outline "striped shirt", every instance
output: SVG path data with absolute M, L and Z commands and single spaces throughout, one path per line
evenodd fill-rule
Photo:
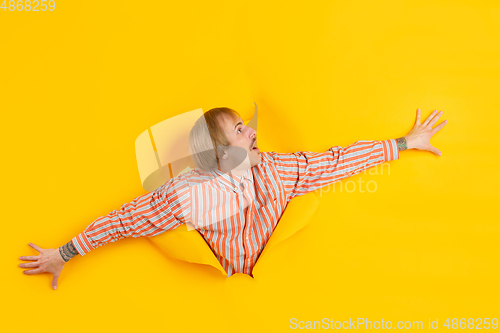
M 358 141 L 344 148 L 335 146 L 322 153 L 302 151 L 291 153 L 261 152 L 262 161 L 240 177 L 218 171 L 206 172 L 197 168 L 173 178 L 155 190 L 139 196 L 129 203 L 123 204 L 120 210 L 114 210 L 106 216 L 99 217 L 82 232 L 71 240 L 81 256 L 98 247 L 128 237 L 152 237 L 177 228 L 184 223 L 197 230 L 201 234 L 228 275 L 243 273 L 252 276 L 252 269 L 276 227 L 289 201 L 296 196 L 300 196 L 361 172 L 376 165 L 399 158 L 399 150 L 395 139 L 380 141 Z

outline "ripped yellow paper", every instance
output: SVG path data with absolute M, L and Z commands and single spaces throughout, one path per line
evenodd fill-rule
M 170 179 L 195 167 L 190 157 L 189 146 L 189 132 L 198 118 L 204 114 L 201 108 L 166 119 L 140 134 L 136 141 L 136 154 L 140 177 L 144 188 L 148 191 L 153 191 Z M 166 256 L 174 259 L 196 264 L 200 264 L 212 266 L 226 276 L 227 274 L 210 247 L 198 231 L 184 224 L 174 230 L 168 231 L 160 235 L 147 239 Z M 272 248 L 309 224 L 319 207 L 319 201 L 315 192 L 295 198 L 289 202 L 278 224 L 255 265 L 252 273 L 255 277 L 264 265 L 266 254 Z M 257 104 L 252 119 L 244 121 L 248 126 L 257 129 Z
M 209 246 L 196 229 L 189 230 L 184 224 L 174 230 L 168 231 L 160 235 L 148 238 L 149 241 L 153 243 L 168 257 L 196 264 L 202 264 L 211 266 L 220 271 L 223 275 L 227 276 L 227 274 Z M 285 210 L 278 224 L 253 269 L 253 276 L 256 277 L 265 265 L 266 259 L 266 254 L 275 246 L 290 237 L 298 231 L 308 225 L 312 220 L 319 207 L 319 201 L 315 192 L 297 197 L 290 201 Z

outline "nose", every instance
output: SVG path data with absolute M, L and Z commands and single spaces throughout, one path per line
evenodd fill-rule
M 256 132 L 253 128 L 249 127 L 248 126 L 249 130 L 249 135 L 250 139 L 252 139 L 253 140 L 256 136 Z

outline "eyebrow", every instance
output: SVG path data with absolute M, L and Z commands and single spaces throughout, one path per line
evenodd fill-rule
M 238 125 L 243 125 L 243 122 L 239 121 L 241 122 L 239 122 L 234 126 L 233 131 L 235 130 Z

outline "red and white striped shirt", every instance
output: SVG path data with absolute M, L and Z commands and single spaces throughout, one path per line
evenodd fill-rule
M 293 198 L 326 186 L 384 162 L 399 159 L 399 151 L 395 139 L 380 141 L 358 141 L 344 148 L 335 146 L 322 153 L 302 151 L 291 153 L 261 152 L 262 161 L 240 177 L 218 171 L 208 172 L 196 169 L 173 178 L 155 190 L 137 197 L 132 202 L 122 205 L 121 210 L 114 210 L 106 216 L 99 217 L 82 232 L 71 240 L 81 256 L 98 247 L 128 237 L 151 237 L 176 228 L 185 223 L 197 229 L 204 238 L 229 276 L 235 273 L 244 273 L 252 276 L 252 270 L 278 223 L 289 201 Z

